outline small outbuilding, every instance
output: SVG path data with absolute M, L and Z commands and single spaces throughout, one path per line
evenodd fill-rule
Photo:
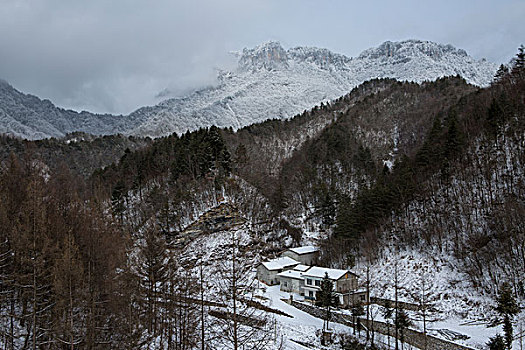
M 279 283 L 279 279 L 277 274 L 287 270 L 290 270 L 301 263 L 287 256 L 278 258 L 265 262 L 260 263 L 257 268 L 257 279 L 262 282 L 268 285 L 275 285 Z
M 295 260 L 300 262 L 302 264 L 311 266 L 316 264 L 319 256 L 319 250 L 317 247 L 311 246 L 306 246 L 291 248 L 282 253 L 282 257 L 289 257 Z
M 342 294 L 343 299 L 342 306 L 347 307 L 360 304 L 365 305 L 369 303 L 369 298 L 368 294 L 364 288 L 363 288 L 355 290 Z
M 304 279 L 301 272 L 296 270 L 288 270 L 277 274 L 280 284 L 280 290 L 286 292 L 301 294 L 302 296 L 304 284 Z

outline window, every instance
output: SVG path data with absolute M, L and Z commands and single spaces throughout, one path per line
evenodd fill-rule
M 365 301 L 365 295 L 361 295 L 361 297 L 360 295 L 361 301 Z
M 312 285 L 312 279 L 307 279 L 307 280 L 306 284 L 311 285 Z
M 315 280 L 315 286 L 320 286 L 321 282 L 320 280 Z
M 284 287 L 287 287 L 287 283 L 288 282 L 284 281 Z
M 314 297 L 314 292 L 313 291 L 309 291 L 309 297 Z

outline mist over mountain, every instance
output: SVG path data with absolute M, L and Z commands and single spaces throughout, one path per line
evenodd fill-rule
M 408 40 L 399 42 L 385 42 L 378 47 L 366 50 L 357 57 L 351 58 L 323 49 L 311 47 L 297 47 L 286 50 L 277 42 L 266 42 L 252 49 L 245 49 L 239 54 L 238 67 L 231 71 L 220 71 L 217 78 L 217 85 L 200 89 L 184 97 L 168 99 L 154 106 L 141 108 L 126 116 L 102 115 L 85 112 L 80 113 L 55 107 L 50 101 L 23 94 L 4 82 L 0 83 L 0 132 L 30 139 L 61 137 L 70 132 L 81 131 L 98 135 L 121 133 L 129 135 L 157 137 L 215 125 L 221 127 L 231 127 L 235 129 L 271 118 L 288 118 L 321 102 L 334 99 L 346 93 L 359 84 L 369 79 L 386 77 L 416 82 L 429 81 L 445 76 L 460 75 L 469 83 L 480 86 L 487 86 L 491 81 L 497 66 L 485 60 L 475 60 L 463 50 L 429 41 Z

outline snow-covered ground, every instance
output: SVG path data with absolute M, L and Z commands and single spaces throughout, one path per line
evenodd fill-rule
M 289 300 L 291 293 L 280 291 L 280 285 L 268 286 L 261 284 L 261 297 L 267 299 L 268 305 L 293 317 L 279 315 L 275 317 L 278 323 L 283 338 L 285 349 L 308 349 L 292 340 L 297 340 L 320 347 L 319 339 L 315 332 L 323 328 L 323 320 L 315 317 L 292 306 L 284 300 Z M 499 333 L 502 334 L 502 326 L 488 327 L 487 322 L 452 317 L 436 321 L 427 322 L 427 334 L 476 349 L 484 349 L 489 339 Z M 411 329 L 423 331 L 423 323 L 420 315 L 416 312 L 407 311 L 412 323 Z M 383 308 L 376 305 L 371 305 L 370 312 L 375 321 L 386 321 L 382 315 Z M 331 322 L 330 326 L 336 333 L 344 333 L 353 334 L 353 328 Z M 386 345 L 387 341 L 384 337 L 376 334 L 376 342 Z M 515 340 L 513 349 L 520 349 L 519 340 Z M 304 300 L 297 294 L 293 294 L 294 300 Z M 514 332 L 519 333 L 519 329 Z M 464 339 L 460 339 L 462 335 Z
M 264 291 L 262 296 L 268 299 L 268 305 L 275 309 L 280 310 L 293 317 L 277 315 L 276 319 L 280 326 L 280 330 L 283 336 L 284 345 L 284 349 L 302 350 L 308 348 L 292 341 L 296 340 L 318 346 L 320 347 L 319 339 L 316 335 L 316 331 L 323 329 L 323 320 L 315 317 L 292 306 L 283 300 L 289 300 L 290 293 L 280 291 L 280 285 L 274 286 L 263 286 Z M 330 328 L 337 333 L 353 333 L 352 328 L 335 323 L 330 323 Z M 296 294 L 294 294 L 294 301 L 302 299 Z
M 488 328 L 487 322 L 456 318 L 457 317 L 451 317 L 436 321 L 426 321 L 427 334 L 446 340 L 477 349 L 483 349 L 489 338 L 494 336 L 498 333 L 502 333 L 501 326 Z M 417 330 L 423 332 L 423 321 L 419 313 L 411 311 L 406 311 L 412 323 L 411 329 Z M 384 322 L 388 321 L 383 316 L 383 307 L 376 305 L 371 305 L 370 312 L 374 320 Z M 392 325 L 392 320 L 388 320 Z
M 418 304 L 424 289 L 428 304 L 438 310 L 434 316 L 440 319 L 456 318 L 474 321 L 486 320 L 494 316 L 494 301 L 491 296 L 485 294 L 481 291 L 472 287 L 467 275 L 460 271 L 457 260 L 443 252 L 434 252 L 422 253 L 416 250 L 407 250 L 403 251 L 385 251 L 380 258 L 370 266 L 371 296 L 394 300 L 395 284 L 394 278 L 396 267 L 398 272 L 398 292 L 400 301 Z M 355 268 L 363 284 L 366 274 L 366 263 L 362 262 Z
M 394 278 L 396 267 L 398 272 L 399 300 L 407 303 L 418 304 L 420 296 L 424 293 L 428 304 L 436 310 L 427 314 L 427 331 L 431 335 L 477 349 L 483 349 L 489 338 L 502 331 L 501 327 L 488 327 L 495 315 L 493 296 L 485 295 L 479 290 L 472 287 L 466 275 L 461 273 L 456 259 L 441 252 L 431 252 L 423 253 L 417 250 L 407 250 L 401 251 L 391 250 L 383 253 L 370 267 L 371 295 L 380 298 L 394 299 Z M 295 308 L 286 302 L 290 297 L 290 293 L 280 291 L 279 286 L 269 286 L 259 283 L 256 293 L 264 303 L 293 317 L 274 315 L 278 324 L 278 331 L 282 338 L 286 349 L 305 349 L 293 340 L 320 346 L 317 332 L 323 328 L 323 321 Z M 216 265 L 230 254 L 232 231 L 222 231 L 198 237 L 189 244 L 180 258 L 191 261 L 205 261 L 205 275 L 216 276 Z M 250 223 L 234 228 L 238 243 L 247 250 L 246 263 L 253 267 L 264 258 L 254 244 L 263 244 L 264 237 L 251 230 Z M 422 317 L 417 311 L 407 311 L 413 324 L 411 328 L 423 331 Z M 353 270 L 358 273 L 361 286 L 365 284 L 366 263 L 358 260 L 358 264 Z M 374 320 L 383 321 L 381 306 L 371 306 L 371 313 Z M 339 324 L 333 324 L 334 332 L 353 334 L 353 329 Z M 518 317 L 524 326 L 525 312 Z M 515 334 L 520 333 L 520 324 L 516 323 Z M 293 294 L 294 300 L 303 300 L 299 295 Z M 514 349 L 520 349 L 519 341 L 515 341 Z M 252 270 L 250 279 L 255 279 L 255 270 Z M 308 240 L 314 242 L 316 237 L 314 235 Z

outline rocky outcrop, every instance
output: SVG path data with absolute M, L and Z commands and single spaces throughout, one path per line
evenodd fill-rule
M 197 237 L 204 234 L 210 234 L 215 232 L 228 230 L 245 223 L 245 219 L 241 217 L 237 209 L 232 205 L 228 203 L 222 203 L 215 207 L 209 210 L 202 215 L 193 223 L 177 236 L 173 237 L 172 241 L 174 246 L 181 247 L 185 245 Z

